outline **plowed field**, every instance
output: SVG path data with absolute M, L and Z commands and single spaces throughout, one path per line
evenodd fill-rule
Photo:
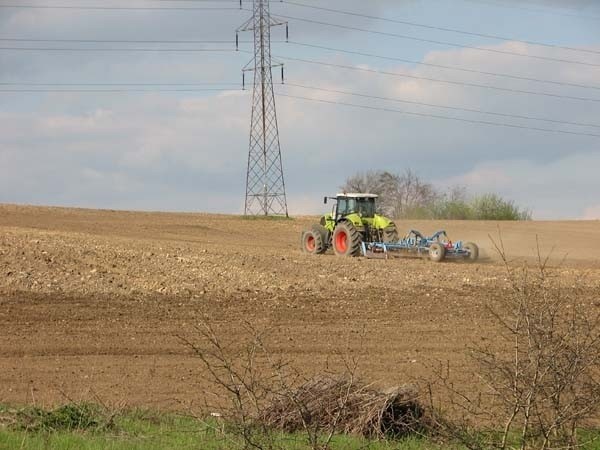
M 242 343 L 244 321 L 270 331 L 269 347 L 305 371 L 320 371 L 334 353 L 351 354 L 359 358 L 362 375 L 383 385 L 397 385 L 414 376 L 426 375 L 426 364 L 433 360 L 449 360 L 458 373 L 467 372 L 466 346 L 484 340 L 493 344 L 497 331 L 487 307 L 507 294 L 506 271 L 494 252 L 489 235 L 497 239 L 500 231 L 507 252 L 515 264 L 535 264 L 537 235 L 543 255 L 553 249 L 551 275 L 563 286 L 576 285 L 593 311 L 600 312 L 600 222 L 540 222 L 518 223 L 468 222 L 397 222 L 401 231 L 417 228 L 428 234 L 445 225 L 451 237 L 479 242 L 484 257 L 478 264 L 454 263 L 435 264 L 421 259 L 388 260 L 340 259 L 330 255 L 311 257 L 299 252 L 299 232 L 316 219 L 274 220 L 245 220 L 239 217 L 196 214 L 135 213 L 0 205 L 0 402 L 54 404 L 76 399 L 89 399 L 176 410 L 202 401 L 203 380 L 197 375 L 200 364 L 178 337 L 194 338 L 194 326 L 201 317 L 208 317 L 227 341 Z

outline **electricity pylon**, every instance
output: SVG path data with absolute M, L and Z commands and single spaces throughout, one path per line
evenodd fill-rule
M 269 0 L 253 0 L 253 16 L 237 30 L 238 33 L 244 31 L 254 31 L 254 58 L 243 70 L 245 80 L 245 72 L 254 71 L 252 110 L 246 185 L 245 215 L 283 215 L 288 216 L 288 212 L 276 110 L 272 73 L 273 67 L 281 67 L 283 81 L 283 64 L 273 64 L 271 53 L 271 27 L 285 25 L 287 34 L 287 22 L 277 20 L 271 16 Z

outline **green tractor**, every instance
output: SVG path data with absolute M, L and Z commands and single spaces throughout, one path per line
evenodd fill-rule
M 342 194 L 332 197 L 324 197 L 325 205 L 330 199 L 335 201 L 332 212 L 325 215 L 320 219 L 320 223 L 312 226 L 310 230 L 303 231 L 301 241 L 302 249 L 305 253 L 314 254 L 323 254 L 331 247 L 337 256 L 349 257 L 361 255 L 361 242 L 379 242 L 390 243 L 399 241 L 398 231 L 393 221 L 376 213 L 376 205 L 377 195 L 362 193 Z

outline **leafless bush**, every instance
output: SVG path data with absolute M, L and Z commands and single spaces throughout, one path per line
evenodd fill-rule
M 301 397 L 297 395 L 296 387 L 307 381 L 292 366 L 281 360 L 274 357 L 265 344 L 265 332 L 259 331 L 250 324 L 245 324 L 247 339 L 240 350 L 234 350 L 233 346 L 227 346 L 208 322 L 204 322 L 195 329 L 201 342 L 197 344 L 186 338 L 181 338 L 195 353 L 202 362 L 209 380 L 216 389 L 208 393 L 221 402 L 216 405 L 207 405 L 212 412 L 216 410 L 228 428 L 228 434 L 239 438 L 244 448 L 263 449 L 282 449 L 287 447 L 283 439 L 282 431 L 265 419 L 274 404 L 286 403 L 300 420 L 301 426 L 299 430 L 312 449 L 327 449 L 338 427 L 337 417 L 333 417 L 327 427 L 321 427 L 311 421 L 309 415 L 309 408 Z M 346 375 L 350 381 L 348 389 L 352 389 L 356 365 L 346 365 Z M 339 417 L 343 416 L 348 396 L 342 395 L 339 399 Z M 222 404 L 224 398 L 229 404 Z
M 229 428 L 229 434 L 241 439 L 244 448 L 263 449 L 277 449 L 275 436 L 258 418 L 265 405 L 272 394 L 272 385 L 277 380 L 273 373 L 282 370 L 282 366 L 274 362 L 266 362 L 264 358 L 258 358 L 264 352 L 263 335 L 247 324 L 249 339 L 241 349 L 236 350 L 225 344 L 208 322 L 203 322 L 194 329 L 201 342 L 196 343 L 186 337 L 178 336 L 200 359 L 214 389 L 207 391 L 208 398 L 206 406 L 213 416 L 222 419 Z M 267 370 L 269 363 L 273 366 L 271 371 Z
M 495 246 L 505 264 L 510 289 L 499 307 L 490 310 L 501 332 L 493 344 L 479 345 L 471 350 L 471 355 L 478 368 L 476 375 L 486 388 L 476 394 L 460 392 L 452 383 L 448 368 L 440 366 L 436 372 L 438 384 L 446 390 L 455 418 L 450 422 L 439 407 L 435 409 L 438 429 L 448 437 L 459 440 L 471 448 L 576 448 L 581 445 L 580 432 L 600 412 L 600 320 L 598 315 L 592 313 L 582 300 L 586 295 L 575 286 L 562 287 L 559 279 L 548 275 L 547 261 L 538 256 L 537 268 L 533 270 L 525 266 L 515 270 L 508 261 L 501 240 Z M 477 423 L 488 423 L 487 432 L 482 433 Z
M 312 449 L 328 449 L 335 434 L 345 433 L 380 438 L 405 435 L 420 427 L 423 412 L 416 398 L 416 388 L 408 387 L 381 392 L 359 380 L 357 376 L 358 359 L 338 355 L 337 367 L 342 367 L 341 371 L 309 377 L 303 376 L 289 364 L 275 358 L 265 345 L 265 334 L 246 323 L 247 339 L 241 350 L 234 350 L 231 346 L 225 345 L 209 323 L 205 322 L 195 329 L 201 340 L 198 344 L 186 338 L 181 338 L 195 353 L 202 362 L 210 381 L 215 388 L 211 393 L 214 398 L 227 400 L 229 404 L 211 405 L 209 411 L 217 411 L 229 428 L 228 434 L 239 438 L 245 448 L 264 449 L 286 448 L 283 437 L 294 433 L 306 440 Z
M 307 425 L 318 430 L 383 439 L 391 437 L 402 437 L 422 430 L 423 410 L 417 400 L 418 392 L 415 386 L 404 386 L 383 392 L 351 377 L 343 376 L 318 376 L 304 383 L 293 391 L 293 403 L 287 397 L 275 402 L 265 411 L 264 421 L 275 428 L 291 432 L 302 431 Z M 302 414 L 295 408 L 295 404 L 302 405 Z

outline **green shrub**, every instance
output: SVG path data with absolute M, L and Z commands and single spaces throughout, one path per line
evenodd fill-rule
M 495 194 L 486 194 L 474 198 L 471 203 L 471 207 L 474 220 L 510 220 L 514 221 L 521 220 L 531 220 L 531 213 L 526 210 L 522 210 L 516 206 L 514 202 L 506 200 Z
M 18 412 L 17 416 L 16 427 L 20 429 L 25 429 L 31 431 L 53 432 L 60 431 L 85 431 L 89 430 L 94 431 L 111 429 L 113 425 L 112 417 L 110 417 L 104 412 L 98 406 L 86 403 L 71 403 L 49 411 L 36 407 L 32 407 L 24 409 Z
M 465 200 L 443 200 L 435 203 L 432 208 L 434 219 L 443 220 L 472 220 L 473 216 L 473 211 L 470 205 Z

